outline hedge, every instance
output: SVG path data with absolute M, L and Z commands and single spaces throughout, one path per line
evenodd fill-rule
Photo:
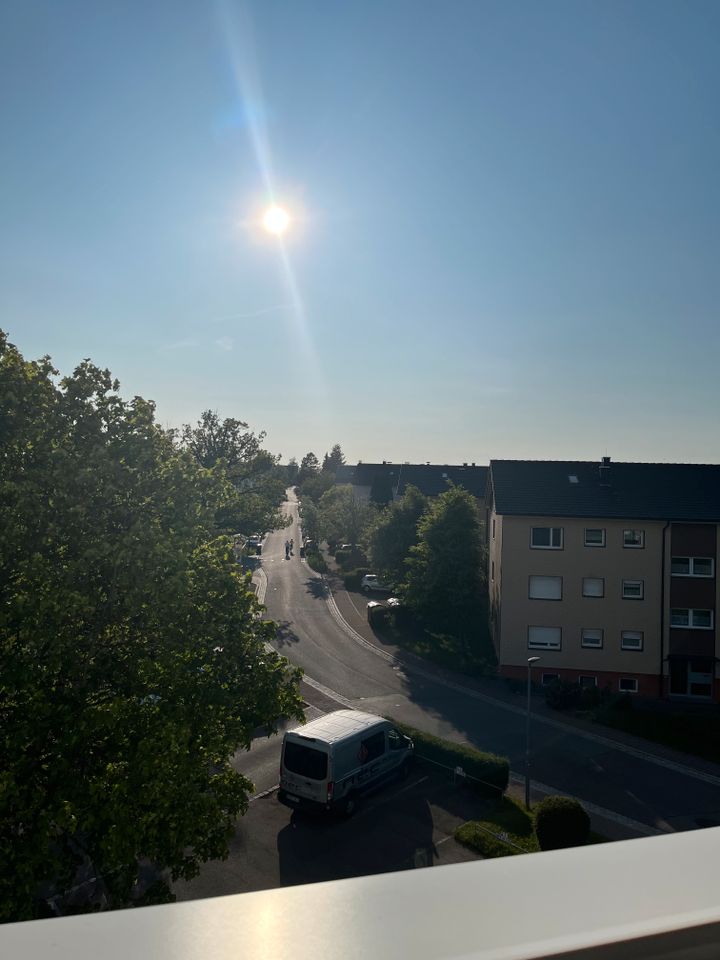
M 417 759 L 433 762 L 454 770 L 459 765 L 467 776 L 468 785 L 479 792 L 496 797 L 507 789 L 509 780 L 510 766 L 509 759 L 480 751 L 468 746 L 457 744 L 431 735 L 401 723 L 392 718 L 387 718 L 406 735 L 412 738 L 415 744 L 415 755 Z

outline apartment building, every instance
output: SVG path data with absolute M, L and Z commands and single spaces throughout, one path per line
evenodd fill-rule
M 491 628 L 502 676 L 526 678 L 528 657 L 539 656 L 534 675 L 545 684 L 558 678 L 642 696 L 720 701 L 716 613 L 720 599 L 717 570 L 720 517 L 720 465 L 614 463 L 606 456 L 600 463 L 491 460 L 486 495 Z

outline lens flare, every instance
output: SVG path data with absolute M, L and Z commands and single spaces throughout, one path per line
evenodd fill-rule
M 290 215 L 282 206 L 274 205 L 267 209 L 263 216 L 262 222 L 264 228 L 268 233 L 279 236 L 285 233 L 290 224 Z

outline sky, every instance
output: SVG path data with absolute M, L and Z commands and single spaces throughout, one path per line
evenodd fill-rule
M 118 377 L 123 395 L 153 399 L 162 426 L 194 422 L 206 408 L 247 422 L 283 460 L 341 445 L 348 461 L 486 462 L 496 458 L 720 462 L 720 3 L 694 0 L 529 0 L 391 0 L 179 3 L 175 0 L 5 0 L 0 9 L 0 325 L 29 360 L 49 353 L 64 374 L 86 356 Z M 283 204 L 293 220 L 281 239 L 264 233 L 258 221 L 271 203 Z

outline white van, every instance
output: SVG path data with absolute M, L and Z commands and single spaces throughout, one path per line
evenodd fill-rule
M 280 802 L 291 808 L 337 811 L 351 816 L 361 795 L 394 775 L 407 775 L 414 756 L 414 745 L 411 739 L 394 728 L 391 722 L 374 715 L 352 710 L 338 710 L 325 715 L 305 725 L 284 734 L 281 759 L 280 789 L 278 796 Z

